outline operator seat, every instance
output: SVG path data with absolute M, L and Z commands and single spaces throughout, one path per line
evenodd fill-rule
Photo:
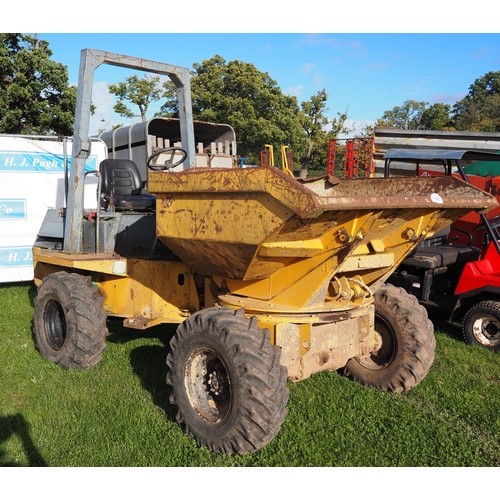
M 100 164 L 101 186 L 101 207 L 107 209 L 110 203 L 111 195 L 113 193 L 114 206 L 116 211 L 143 211 L 154 210 L 156 197 L 150 194 L 142 193 L 145 183 L 141 178 L 138 168 L 134 161 L 127 159 L 105 159 Z
M 478 260 L 480 253 L 479 249 L 470 245 L 454 245 L 448 242 L 448 237 L 451 230 L 451 225 L 436 233 L 432 237 L 421 242 L 412 253 L 411 253 L 403 260 L 402 264 L 413 266 L 424 269 L 438 269 L 455 264 L 464 264 L 468 262 Z

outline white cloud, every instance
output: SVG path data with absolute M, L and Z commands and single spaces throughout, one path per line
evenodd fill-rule
M 298 97 L 303 94 L 304 88 L 306 88 L 300 85 L 298 85 L 293 87 L 288 87 L 288 88 L 284 90 L 284 94 L 292 96 Z
M 328 80 L 328 78 L 323 74 L 319 72 L 315 72 L 313 76 L 313 80 L 316 87 L 321 87 L 325 85 Z
M 380 71 L 386 69 L 387 69 L 391 66 L 388 61 L 380 62 L 373 61 L 375 62 L 368 63 L 364 66 L 369 70 L 372 71 Z
M 302 72 L 306 74 L 308 74 L 314 70 L 316 66 L 315 67 L 314 63 L 307 63 L 302 66 Z
M 305 45 L 329 45 L 337 49 L 340 45 L 337 38 L 328 35 L 326 36 L 322 34 L 316 33 L 310 33 L 301 38 L 301 42 Z

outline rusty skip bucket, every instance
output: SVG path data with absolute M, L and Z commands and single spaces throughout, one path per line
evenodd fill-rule
M 162 171 L 149 173 L 149 192 L 157 196 L 157 237 L 198 274 L 213 277 L 216 283 L 233 293 L 263 301 L 273 301 L 273 307 L 311 307 L 324 301 L 324 295 L 314 298 L 318 291 L 334 278 L 354 276 L 373 291 L 421 240 L 445 227 L 472 210 L 485 213 L 499 204 L 494 197 L 454 177 L 400 178 L 371 178 L 352 180 L 340 180 L 327 176 L 302 182 L 273 167 L 257 167 L 242 169 L 222 169 L 194 168 L 178 173 Z

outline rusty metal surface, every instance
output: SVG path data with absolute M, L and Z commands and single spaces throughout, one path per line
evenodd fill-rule
M 281 347 L 281 363 L 287 367 L 289 380 L 296 381 L 304 380 L 315 373 L 327 370 L 334 371 L 346 365 L 350 358 L 368 356 L 374 349 L 377 341 L 374 329 L 374 306 L 368 306 L 353 313 L 344 315 L 325 323 L 306 323 L 298 324 L 294 322 L 278 323 L 275 327 L 275 343 Z
M 378 175 L 383 175 L 384 167 L 384 156 L 387 151 L 392 148 L 415 148 L 420 150 L 431 149 L 448 149 L 452 150 L 461 149 L 478 150 L 491 153 L 495 153 L 500 151 L 500 133 L 449 131 L 411 130 L 405 130 L 393 128 L 381 127 L 375 127 L 375 140 L 374 157 L 375 169 Z
M 497 206 L 492 197 L 458 179 L 450 178 L 437 179 L 403 178 L 380 179 L 336 180 L 333 184 L 327 176 L 303 183 L 274 168 L 259 167 L 261 168 L 239 169 L 229 171 L 212 169 L 196 169 L 176 173 L 154 172 L 149 175 L 149 192 L 159 195 L 166 194 L 162 199 L 174 199 L 168 195 L 180 194 L 188 196 L 202 194 L 208 199 L 216 199 L 223 194 L 246 194 L 255 198 L 258 194 L 267 193 L 298 216 L 304 218 L 318 216 L 320 212 L 334 208 L 338 210 L 349 210 L 367 208 L 408 208 L 428 206 L 457 207 L 488 210 Z M 439 202 L 435 202 L 432 194 L 438 194 L 440 198 Z
M 499 206 L 494 197 L 454 177 L 340 180 L 323 177 L 302 183 L 273 167 L 245 169 L 193 169 L 177 173 L 154 172 L 149 175 L 150 192 L 157 195 L 157 236 L 199 275 L 213 276 L 217 286 L 233 294 L 262 302 L 261 310 L 279 310 L 358 307 L 366 302 L 364 296 L 357 297 L 357 282 L 369 287 L 384 279 L 421 239 L 474 209 L 481 211 Z M 328 282 L 339 273 L 346 276 L 344 298 L 324 304 Z
M 487 152 L 494 153 L 500 150 L 500 133 L 494 132 L 441 131 L 423 130 L 407 130 L 385 127 L 375 127 L 375 147 L 377 152 L 386 151 L 392 148 L 416 148 L 420 149 L 431 148 L 438 149 L 442 148 L 451 149 L 476 149 Z

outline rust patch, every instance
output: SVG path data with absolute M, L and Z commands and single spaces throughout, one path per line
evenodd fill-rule
M 330 354 L 328 351 L 324 351 L 320 353 L 319 354 L 319 358 L 318 362 L 319 366 L 323 366 L 327 364 L 330 359 Z

